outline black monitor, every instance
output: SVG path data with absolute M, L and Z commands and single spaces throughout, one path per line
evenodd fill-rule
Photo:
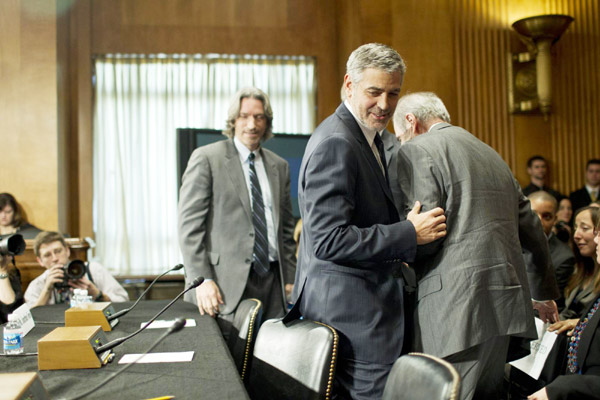
M 274 134 L 274 136 L 263 144 L 264 147 L 274 152 L 287 161 L 290 167 L 291 183 L 291 197 L 294 217 L 300 218 L 298 203 L 298 179 L 300 167 L 305 148 L 310 136 L 303 134 Z M 183 174 L 187 166 L 188 161 L 193 151 L 198 147 L 206 145 L 221 140 L 227 139 L 220 130 L 190 128 L 177 128 L 177 160 L 178 188 L 180 187 Z

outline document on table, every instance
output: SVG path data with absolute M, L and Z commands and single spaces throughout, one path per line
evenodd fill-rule
M 155 321 L 154 321 L 149 325 L 147 329 L 159 329 L 170 328 L 176 320 L 157 320 Z M 186 319 L 186 323 L 184 327 L 195 327 L 196 323 L 195 319 Z M 144 326 L 148 322 L 145 322 L 141 323 L 140 328 Z
M 189 362 L 193 360 L 194 351 L 188 351 L 184 352 L 174 352 L 152 353 L 147 354 L 137 360 L 142 354 L 126 354 L 119 360 L 118 364 L 141 363 L 156 363 L 179 362 Z
M 544 324 L 539 318 L 535 318 L 536 327 L 538 335 L 538 339 L 530 342 L 531 354 L 525 357 L 509 363 L 510 364 L 537 380 L 539 377 L 543 368 L 547 358 L 552 349 L 557 338 L 557 334 L 554 332 L 548 332 L 547 328 L 550 324 Z

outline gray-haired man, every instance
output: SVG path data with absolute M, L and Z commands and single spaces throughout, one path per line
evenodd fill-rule
M 286 291 L 291 292 L 295 270 L 295 244 L 293 238 L 294 223 L 290 195 L 290 176 L 288 163 L 272 152 L 261 147 L 261 143 L 271 137 L 273 113 L 267 95 L 257 88 L 246 88 L 239 91 L 232 100 L 224 133 L 229 139 L 198 148 L 192 154 L 182 180 L 179 203 L 179 228 L 180 244 L 186 268 L 186 283 L 202 275 L 207 280 L 185 299 L 198 304 L 200 314 L 219 315 L 218 321 L 224 336 L 228 336 L 233 313 L 242 299 L 254 297 L 263 302 L 265 319 L 284 315 L 286 300 Z
M 443 239 L 419 248 L 414 266 L 418 283 L 417 288 L 418 298 L 415 313 L 415 350 L 445 358 L 456 367 L 462 379 L 461 399 L 495 399 L 501 396 L 503 373 L 510 335 L 536 338 L 531 298 L 547 302 L 533 302 L 543 320 L 555 321 L 559 317 L 553 300 L 559 296 L 549 255 L 547 242 L 538 217 L 534 214 L 509 168 L 495 151 L 465 130 L 450 124 L 450 117 L 443 103 L 434 93 L 412 93 L 400 99 L 394 118 L 395 133 L 403 143 L 398 154 L 398 174 L 404 212 L 408 212 L 412 201 L 422 200 L 424 210 L 442 206 L 447 211 L 448 235 Z M 521 246 L 532 253 L 532 266 L 526 270 L 521 252 Z

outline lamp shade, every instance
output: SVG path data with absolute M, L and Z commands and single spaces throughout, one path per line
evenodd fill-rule
M 554 42 L 558 40 L 574 19 L 570 15 L 550 14 L 546 15 L 534 16 L 521 19 L 513 23 L 512 26 L 515 31 L 522 35 L 530 38 L 537 42 L 540 39 L 550 39 Z

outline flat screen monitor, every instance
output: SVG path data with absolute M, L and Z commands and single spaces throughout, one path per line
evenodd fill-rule
M 291 196 L 294 218 L 300 218 L 298 203 L 298 179 L 300 167 L 305 148 L 310 136 L 302 134 L 276 134 L 262 145 L 272 151 L 287 161 L 290 167 L 291 183 Z M 180 187 L 183 174 L 187 166 L 188 161 L 193 151 L 198 147 L 213 143 L 218 141 L 228 139 L 219 130 L 190 128 L 179 128 L 177 131 L 177 160 L 178 188 Z

